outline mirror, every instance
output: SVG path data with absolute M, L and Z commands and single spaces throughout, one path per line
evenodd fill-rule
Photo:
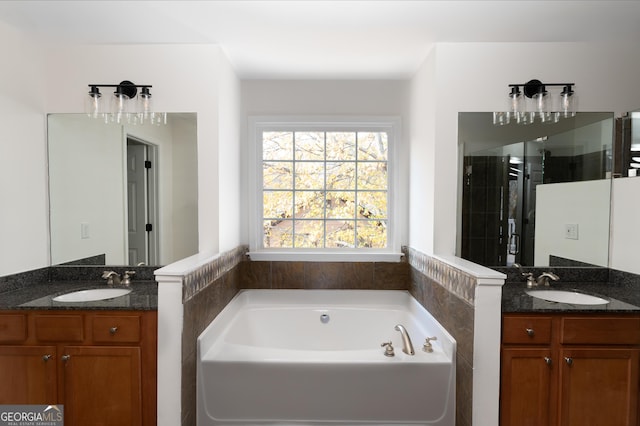
M 198 252 L 198 223 L 197 122 L 195 113 L 168 113 L 166 125 L 134 125 L 111 123 L 89 117 L 85 114 L 48 114 L 48 152 L 51 264 L 165 265 Z
M 510 266 L 515 262 L 525 266 L 608 266 L 610 198 L 614 125 L 613 113 L 577 113 L 575 117 L 562 119 L 556 123 L 494 125 L 492 112 L 459 112 L 458 131 L 459 152 L 463 155 L 461 163 L 458 221 L 458 256 L 489 267 Z

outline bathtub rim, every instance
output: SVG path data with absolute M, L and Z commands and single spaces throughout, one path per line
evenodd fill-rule
M 237 313 L 245 307 L 267 305 L 274 307 L 278 305 L 290 305 L 316 307 L 320 305 L 336 304 L 341 306 L 360 305 L 366 305 L 383 307 L 391 305 L 406 307 L 412 315 L 419 317 L 424 316 L 436 330 L 434 334 L 445 355 L 455 362 L 457 342 L 453 337 L 436 318 L 406 290 L 351 290 L 297 289 L 241 289 L 215 318 L 208 325 L 197 338 L 196 354 L 198 363 L 202 360 L 202 356 L 217 339 Z M 413 341 L 416 350 L 420 350 L 423 341 Z M 300 298 L 307 299 L 313 294 L 311 301 L 301 301 Z

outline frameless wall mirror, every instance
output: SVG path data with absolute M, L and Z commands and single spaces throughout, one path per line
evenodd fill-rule
M 514 124 L 499 126 L 493 124 L 493 114 L 485 112 L 459 112 L 458 138 L 462 158 L 459 180 L 461 186 L 458 216 L 458 256 L 486 266 L 510 266 L 516 263 L 526 266 L 608 266 L 610 205 L 614 126 L 613 113 L 577 113 L 575 117 L 563 119 L 556 123 Z
M 123 125 L 90 118 L 85 114 L 49 114 L 48 119 L 48 154 L 50 221 L 50 244 L 51 264 L 165 265 L 198 252 L 197 138 L 195 113 L 169 113 L 166 125 Z

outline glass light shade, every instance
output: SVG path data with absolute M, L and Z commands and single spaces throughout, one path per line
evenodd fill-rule
M 85 98 L 85 111 L 89 116 L 93 118 L 97 118 L 102 117 L 105 112 L 104 109 L 104 100 L 102 99 L 102 95 L 99 90 L 97 86 L 92 86 L 88 94 Z
M 143 87 L 138 97 L 136 110 L 140 123 L 150 122 L 153 123 L 154 117 L 152 106 L 152 97 L 148 87 Z
M 524 99 L 518 87 L 512 87 L 511 91 L 509 95 L 509 106 L 508 110 L 510 114 L 514 119 L 517 123 L 521 123 L 523 116 L 525 112 L 524 103 Z
M 493 115 L 493 124 L 496 125 L 505 125 L 510 123 L 510 116 L 511 116 L 510 112 L 494 112 Z
M 541 122 L 547 122 L 551 121 L 551 116 L 549 106 L 549 102 L 548 95 L 547 91 L 543 88 L 538 93 L 534 94 L 532 98 L 534 102 L 535 109 Z
M 111 102 L 111 111 L 113 119 L 116 123 L 121 123 L 129 119 L 130 105 L 130 98 L 126 94 L 120 93 L 117 90 L 112 97 Z
M 560 95 L 560 107 L 559 109 L 564 118 L 574 117 L 576 112 L 575 104 L 576 104 L 575 92 L 571 88 L 571 86 L 565 86 L 563 90 Z

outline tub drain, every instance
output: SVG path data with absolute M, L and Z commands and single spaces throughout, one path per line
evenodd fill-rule
M 330 320 L 330 316 L 327 314 L 321 314 L 320 319 L 321 323 L 325 324 L 329 322 Z

